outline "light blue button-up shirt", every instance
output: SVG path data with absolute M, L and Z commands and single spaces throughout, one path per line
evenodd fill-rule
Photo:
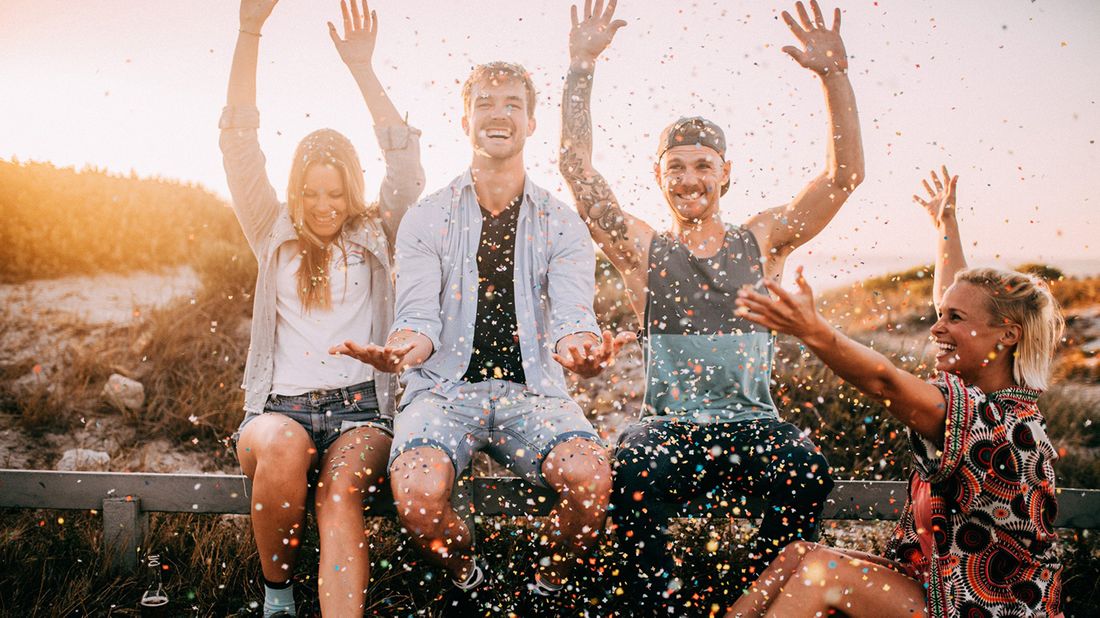
M 406 370 L 402 377 L 406 382 L 401 409 L 423 392 L 431 391 L 449 398 L 454 396 L 472 356 L 479 284 L 476 258 L 480 242 L 482 217 L 469 169 L 443 189 L 427 197 L 409 210 L 399 228 L 396 244 L 396 315 L 391 332 L 406 329 L 425 335 L 431 340 L 435 351 L 423 364 Z M 525 181 L 516 234 L 514 286 L 517 327 L 527 389 L 539 395 L 568 398 L 563 369 L 551 356 L 558 341 L 569 334 L 583 332 L 600 333 L 593 308 L 595 256 L 589 231 L 576 213 L 547 191 L 533 184 L 528 176 Z

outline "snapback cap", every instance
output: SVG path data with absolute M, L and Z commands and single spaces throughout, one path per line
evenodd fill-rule
M 663 130 L 660 136 L 657 154 L 657 161 L 669 150 L 674 147 L 688 145 L 698 145 L 707 147 L 715 151 L 725 162 L 726 142 L 724 133 L 718 125 L 702 117 L 682 117 L 671 124 Z M 721 195 L 725 195 L 729 188 L 731 182 L 727 181 L 721 188 Z

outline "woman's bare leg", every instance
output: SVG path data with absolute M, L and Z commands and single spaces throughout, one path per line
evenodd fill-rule
M 795 571 L 799 568 L 802 558 L 815 547 L 815 543 L 803 541 L 796 541 L 787 545 L 750 587 L 736 602 L 725 618 L 759 618 L 765 615 L 770 604 L 774 601 L 780 590 Z
M 306 430 L 293 420 L 276 413 L 265 413 L 246 425 L 237 444 L 237 452 L 243 473 L 252 480 L 251 521 L 265 580 L 276 583 L 288 581 L 292 576 L 304 523 L 309 471 L 316 465 L 316 449 Z
M 926 600 L 922 584 L 895 569 L 890 561 L 877 557 L 871 560 L 856 557 L 856 553 L 815 545 L 802 555 L 797 571 L 789 577 L 769 604 L 765 615 L 786 617 L 803 616 L 825 616 L 829 610 L 836 610 L 851 618 L 870 617 L 876 618 L 892 616 L 907 617 L 926 615 Z
M 367 493 L 384 488 L 391 437 L 381 430 L 371 427 L 360 427 L 341 435 L 327 450 L 324 456 L 316 494 L 316 510 L 320 540 L 318 590 L 322 614 L 326 616 L 361 616 L 364 612 L 364 599 L 370 576 L 369 552 L 363 500 Z

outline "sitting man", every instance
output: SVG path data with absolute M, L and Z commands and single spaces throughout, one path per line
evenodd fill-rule
M 456 473 L 463 471 L 476 451 L 482 450 L 532 483 L 553 489 L 559 496 L 545 538 L 547 555 L 539 562 L 528 585 L 534 603 L 563 589 L 573 564 L 591 548 L 604 524 L 611 491 L 611 466 L 597 433 L 567 391 L 562 367 L 587 377 L 597 375 L 633 333 L 612 338 L 610 332 L 600 333 L 593 309 L 595 256 L 590 235 L 575 212 L 531 181 L 522 158 L 526 139 L 535 129 L 535 91 L 530 76 L 519 65 L 496 62 L 476 67 L 463 88 L 464 110 L 462 125 L 473 146 L 471 167 L 448 185 L 410 209 L 399 230 L 396 246 L 396 316 L 387 346 L 360 346 L 351 341 L 336 349 L 386 371 L 402 371 L 407 384 L 397 415 L 390 461 L 391 484 L 401 522 L 424 552 L 449 570 L 455 587 L 448 594 L 445 611 L 459 616 L 489 613 L 485 566 L 472 552 L 471 531 L 450 504 Z
M 647 381 L 642 422 L 624 431 L 618 446 L 612 515 L 621 547 L 639 566 L 628 580 L 634 598 L 651 607 L 674 605 L 668 599 L 682 585 L 674 576 L 667 529 L 670 519 L 688 503 L 719 491 L 762 496 L 767 502 L 761 527 L 750 548 L 750 560 L 735 585 L 742 591 L 788 542 L 815 537 L 824 501 L 833 485 L 825 458 L 799 428 L 780 419 L 770 393 L 773 338 L 769 330 L 735 315 L 735 297 L 741 286 L 759 286 L 763 280 L 780 281 L 787 256 L 824 229 L 863 177 L 863 155 L 854 94 L 847 75 L 847 56 L 839 33 L 840 11 L 829 29 L 816 2 L 811 2 L 813 20 L 799 1 L 800 26 L 786 11 L 782 16 L 805 49 L 785 46 L 784 51 L 819 77 L 824 87 L 829 121 L 826 168 L 788 204 L 763 211 L 738 226 L 723 223 L 719 201 L 731 184 L 724 132 L 714 123 L 699 117 L 678 119 L 661 133 L 654 172 L 673 217 L 673 229 L 663 234 L 623 211 L 605 179 L 593 168 L 590 106 L 595 61 L 625 22 L 612 20 L 617 2 L 586 3 L 586 14 L 579 17 L 574 7 L 570 46 L 571 61 L 563 96 L 561 169 L 576 198 L 576 206 L 591 233 L 623 277 L 643 331 Z

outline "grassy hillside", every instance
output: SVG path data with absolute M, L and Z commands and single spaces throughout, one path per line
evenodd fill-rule
M 222 244 L 245 248 L 234 215 L 223 201 L 199 186 L 166 179 L 116 175 L 93 168 L 59 168 L 49 163 L 0 161 L 0 239 L 0 283 L 78 274 L 133 271 L 196 263 L 210 247 Z

